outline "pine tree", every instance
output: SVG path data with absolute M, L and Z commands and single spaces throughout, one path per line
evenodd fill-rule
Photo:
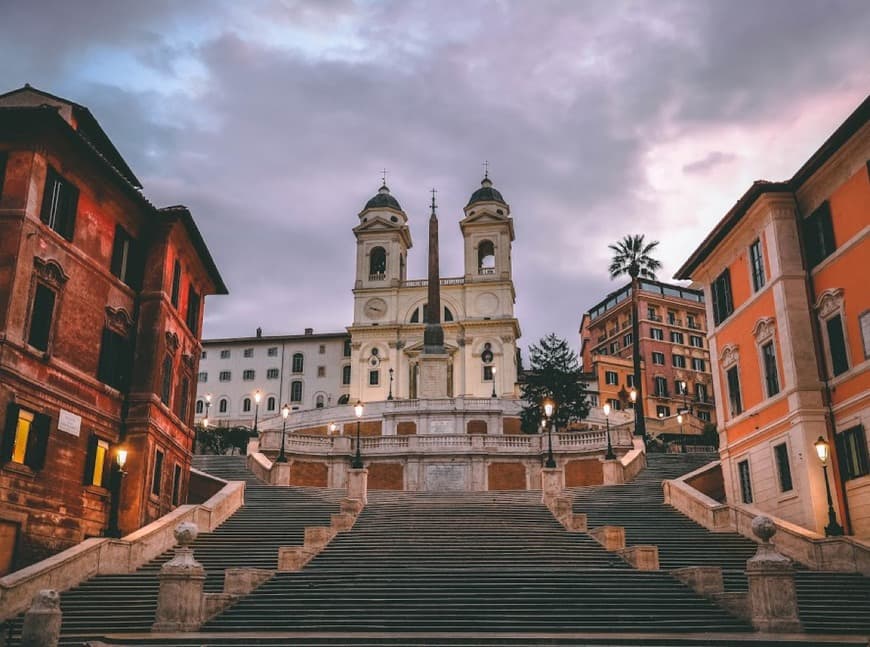
M 542 402 L 549 397 L 555 402 L 554 422 L 554 430 L 565 429 L 569 423 L 580 420 L 588 414 L 589 404 L 581 380 L 581 372 L 576 353 L 572 351 L 566 341 L 551 333 L 541 339 L 538 345 L 530 346 L 530 368 L 526 373 L 526 379 L 522 387 L 522 394 L 526 404 L 521 414 L 522 428 L 525 433 L 537 433 L 540 429 L 540 422 L 544 416 Z

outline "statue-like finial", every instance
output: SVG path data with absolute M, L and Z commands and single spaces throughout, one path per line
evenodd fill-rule
M 435 188 L 432 188 L 431 191 L 432 196 L 431 205 L 431 211 L 432 215 L 434 215 L 436 211 L 437 207 L 436 202 L 436 194 L 437 192 Z

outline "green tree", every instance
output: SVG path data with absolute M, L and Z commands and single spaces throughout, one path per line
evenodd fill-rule
M 631 279 L 632 341 L 632 349 L 634 384 L 637 392 L 635 407 L 635 435 L 646 437 L 645 420 L 645 411 L 642 388 L 641 371 L 641 356 L 638 309 L 638 298 L 639 278 L 656 279 L 655 272 L 661 268 L 661 263 L 651 255 L 660 242 L 645 243 L 643 234 L 626 236 L 615 244 L 608 245 L 613 254 L 609 269 L 611 280 L 627 274 Z
M 206 429 L 201 426 L 196 427 L 197 436 L 198 454 L 212 454 L 221 455 L 226 454 L 228 450 L 237 449 L 239 454 L 245 454 L 248 441 L 252 434 L 252 430 L 245 426 L 221 427 L 210 427 Z
M 588 413 L 589 405 L 581 380 L 581 372 L 576 353 L 571 349 L 566 341 L 551 333 L 541 339 L 538 345 L 530 345 L 530 368 L 525 374 L 525 381 L 522 386 L 522 395 L 526 405 L 521 414 L 522 428 L 525 433 L 537 433 L 540 429 L 540 422 L 544 415 L 542 402 L 549 397 L 555 403 L 554 422 L 554 430 L 566 428 L 570 422 L 582 420 Z

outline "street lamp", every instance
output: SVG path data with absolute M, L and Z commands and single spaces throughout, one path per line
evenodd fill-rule
M 288 404 L 285 403 L 282 408 L 281 412 L 283 419 L 281 442 L 279 455 L 276 460 L 277 463 L 287 463 L 287 458 L 285 454 L 285 442 L 286 422 L 290 412 L 290 408 Z
M 393 368 L 390 368 L 388 372 L 389 374 L 389 391 L 387 400 L 393 401 L 392 386 L 393 382 L 394 370 Z
M 555 406 L 554 402 L 550 399 L 546 399 L 543 404 L 545 418 L 549 424 L 547 425 L 548 437 L 548 457 L 544 467 L 551 468 L 556 468 L 556 463 L 554 459 L 552 447 L 552 427 L 554 422 L 552 417 L 554 412 Z M 492 397 L 496 397 L 494 393 Z
M 837 521 L 836 514 L 833 505 L 831 492 L 827 470 L 827 463 L 830 453 L 830 445 L 821 435 L 814 444 L 817 454 L 822 464 L 823 468 L 827 497 L 829 523 L 825 528 L 825 536 L 842 536 L 844 533 L 844 529 Z
M 338 425 L 334 422 L 331 422 L 328 426 L 328 434 L 331 436 L 335 434 L 338 429 Z
M 211 393 L 207 393 L 205 397 L 206 403 L 206 411 L 205 420 L 207 420 L 209 416 L 210 407 L 211 405 L 212 395 Z
M 682 414 L 678 414 L 677 417 L 678 424 L 680 425 L 680 435 L 681 453 L 686 453 L 686 446 L 685 441 L 684 428 L 683 423 L 684 419 Z
M 492 378 L 492 391 L 491 398 L 497 398 L 496 387 L 496 377 L 497 369 L 494 365 L 491 370 Z
M 603 410 L 606 420 L 607 449 L 605 456 L 605 460 L 614 460 L 616 457 L 613 451 L 610 432 L 609 417 L 611 410 L 610 404 L 606 402 L 603 406 Z
M 254 394 L 255 406 L 255 413 L 254 424 L 253 431 L 256 436 L 258 429 L 258 413 L 259 405 L 261 401 L 262 395 L 259 389 L 257 389 Z
M 122 449 L 118 449 L 111 470 L 110 494 L 111 498 L 106 536 L 113 538 L 120 538 L 122 535 L 119 525 L 119 510 L 121 489 L 124 476 L 127 474 L 124 468 L 127 460 L 128 454 L 127 450 Z
M 357 419 L 356 432 L 356 450 L 355 455 L 351 463 L 351 468 L 356 469 L 362 469 L 363 467 L 360 444 L 360 418 L 362 417 L 364 409 L 364 405 L 358 400 L 357 404 L 354 407 L 354 412 Z
M 687 402 L 687 384 L 684 380 L 679 382 L 680 385 L 680 389 L 682 393 L 684 402 L 683 411 L 685 413 L 689 413 L 689 410 Z

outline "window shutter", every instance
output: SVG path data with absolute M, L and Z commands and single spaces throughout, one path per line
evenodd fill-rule
M 25 458 L 25 462 L 32 470 L 39 471 L 44 467 L 51 420 L 49 416 L 42 414 L 35 414 L 31 429 L 31 433 L 28 439 L 28 444 Z
M 68 182 L 64 182 L 61 196 L 62 204 L 58 207 L 63 209 L 63 213 L 58 215 L 63 217 L 63 231 L 59 231 L 67 240 L 72 241 L 75 227 L 77 207 L 79 192 L 77 188 Z
M 91 486 L 95 464 L 98 439 L 95 434 L 91 434 L 88 439 L 87 451 L 83 479 L 83 484 Z
M 56 178 L 55 172 L 50 167 L 47 169 L 46 182 L 44 188 L 40 216 L 41 221 L 47 225 L 50 221 L 53 195 Z
M 21 407 L 13 403 L 8 403 L 6 418 L 2 439 L 0 439 L 0 462 L 4 463 L 11 460 L 20 408 Z

